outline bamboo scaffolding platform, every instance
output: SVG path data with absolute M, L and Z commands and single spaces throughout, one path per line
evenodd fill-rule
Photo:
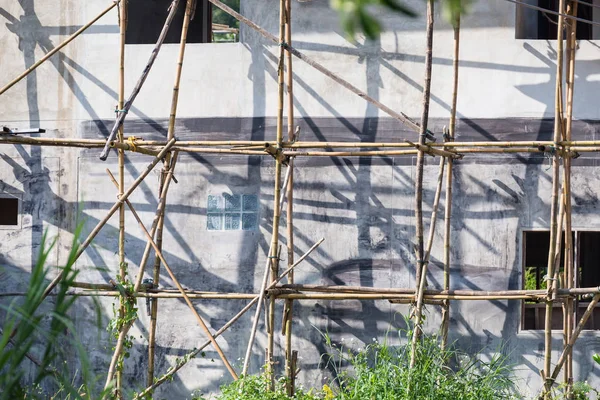
M 575 277 L 571 190 L 572 160 L 582 153 L 600 152 L 600 140 L 572 140 L 572 131 L 575 73 L 576 22 L 589 23 L 577 16 L 577 3 L 566 8 L 564 0 L 560 0 L 557 29 L 557 60 L 553 139 L 544 141 L 458 141 L 456 131 L 460 37 L 460 15 L 454 23 L 453 80 L 449 128 L 441 142 L 435 142 L 434 133 L 428 129 L 433 53 L 433 0 L 428 0 L 422 114 L 419 124 L 401 112 L 394 111 L 292 46 L 292 0 L 279 0 L 279 33 L 276 37 L 218 0 L 208 1 L 278 46 L 276 140 L 177 140 L 175 125 L 188 28 L 197 0 L 187 0 L 175 73 L 166 140 L 148 140 L 127 135 L 123 124 L 154 63 L 180 2 L 173 0 L 160 35 L 129 97 L 125 100 L 125 38 L 128 12 L 126 1 L 115 1 L 94 18 L 0 90 L 0 96 L 70 43 L 102 17 L 115 8 L 119 11 L 119 77 L 117 117 L 107 139 L 32 137 L 0 132 L 0 145 L 19 145 L 81 149 L 101 149 L 100 158 L 106 160 L 112 148 L 117 150 L 118 176 L 108 175 L 116 187 L 118 199 L 79 247 L 74 258 L 80 257 L 112 216 L 118 212 L 119 222 L 118 254 L 120 280 L 126 280 L 126 206 L 144 233 L 146 244 L 131 293 L 124 294 L 115 284 L 75 282 L 67 295 L 81 297 L 116 297 L 121 301 L 120 316 L 124 313 L 123 303 L 131 298 L 147 298 L 151 303 L 146 389 L 135 398 L 147 398 L 160 385 L 166 382 L 190 360 L 209 345 L 216 350 L 233 379 L 239 375 L 217 342 L 217 338 L 256 305 L 255 312 L 241 374 L 248 373 L 264 299 L 268 300 L 266 365 L 273 389 L 275 378 L 275 311 L 277 299 L 284 303 L 281 334 L 285 336 L 285 369 L 287 394 L 294 395 L 295 353 L 293 347 L 293 302 L 305 300 L 381 300 L 414 306 L 412 316 L 415 328 L 412 344 L 414 350 L 421 336 L 423 305 L 441 306 L 441 347 L 447 346 L 451 301 L 534 301 L 545 307 L 543 386 L 539 397 L 548 400 L 562 368 L 567 388 L 573 383 L 573 347 L 600 299 L 600 287 L 576 288 Z M 296 260 L 294 249 L 294 160 L 298 157 L 393 157 L 398 156 L 416 157 L 415 200 L 415 288 L 404 288 L 295 284 L 294 271 L 325 239 L 318 241 Z M 256 294 L 197 290 L 184 287 L 165 258 L 162 240 L 169 188 L 180 153 L 256 156 L 268 156 L 274 158 L 273 219 L 270 241 L 261 285 Z M 477 154 L 529 154 L 552 159 L 552 181 L 547 290 L 501 290 L 495 291 L 450 289 L 452 196 L 454 163 Z M 403 139 L 393 142 L 299 141 L 299 127 L 295 127 L 292 60 L 294 56 L 418 134 L 418 141 Z M 154 364 L 159 299 L 183 299 L 208 339 L 160 377 L 156 377 Z M 128 198 L 161 161 L 158 205 L 149 230 L 142 222 Z M 251 300 L 237 314 L 217 331 L 212 332 L 191 302 L 202 300 Z M 428 266 L 435 233 L 438 208 L 445 185 L 444 207 L 443 282 L 440 290 L 427 287 Z M 423 173 L 426 156 L 440 157 L 429 235 L 425 241 L 423 217 Z M 135 320 L 121 327 L 106 379 L 105 389 L 115 382 L 115 395 L 119 397 L 122 387 L 122 371 L 116 367 L 122 355 L 124 339 Z M 552 366 L 552 313 L 555 306 L 563 307 L 563 348 L 557 363 Z M 127 189 L 125 185 L 125 157 L 133 153 L 149 156 L 152 160 Z M 280 274 L 282 219 L 286 222 L 287 269 Z M 558 287 L 563 231 L 565 235 L 564 287 Z M 583 298 L 592 299 L 580 320 L 576 321 L 575 302 Z M 177 288 L 158 288 L 162 266 Z M 155 254 L 151 283 L 142 281 L 151 252 Z M 63 278 L 60 272 L 47 287 L 44 297 L 52 297 L 54 288 Z M 4 292 L 0 297 L 21 297 L 25 292 Z M 566 51 L 563 42 L 563 26 L 566 34 Z M 282 180 L 283 166 L 288 167 Z M 566 57 L 566 72 L 562 68 Z

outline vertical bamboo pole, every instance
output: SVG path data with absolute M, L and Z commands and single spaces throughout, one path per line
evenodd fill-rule
M 430 222 L 430 226 L 427 243 L 424 253 L 423 261 L 423 265 L 420 282 L 418 284 L 415 314 L 421 316 L 424 303 L 424 293 L 426 282 L 426 277 L 430 254 L 434 238 L 437 219 L 437 213 L 439 205 L 443 183 L 444 170 L 445 164 L 445 157 L 440 157 L 439 169 L 435 194 Z M 414 347 L 413 352 L 414 354 Z
M 422 199 L 424 159 L 424 153 L 420 150 L 417 157 L 415 184 L 415 208 L 416 242 L 416 255 L 417 259 L 416 270 L 416 286 L 420 285 L 421 277 L 424 265 L 424 249 Z M 434 5 L 433 0 L 428 0 L 427 5 L 426 54 L 425 59 L 425 76 L 423 88 L 423 111 L 421 121 L 419 141 L 421 145 L 425 144 L 428 121 L 430 93 L 431 85 L 432 57 L 434 15 L 433 17 Z M 412 340 L 412 348 L 410 366 L 413 367 L 416 359 L 416 346 L 421 334 L 421 326 L 422 320 L 421 311 L 417 308 L 415 314 L 414 330 Z
M 247 348 L 244 359 L 244 362 L 242 370 L 242 375 L 247 375 L 248 367 L 249 369 L 251 355 L 260 316 L 262 309 L 262 304 L 266 293 L 265 291 L 268 286 L 268 278 L 272 259 L 268 258 L 266 263 L 258 299 L 257 297 L 258 302 L 251 330 Z M 284 181 L 282 191 L 285 191 L 286 186 L 290 179 L 291 169 L 288 167 Z M 279 205 L 281 210 L 285 197 L 280 194 Z M 271 248 L 270 246 L 268 254 L 271 254 Z M 274 243 L 271 241 L 271 246 Z
M 559 12 L 562 14 L 558 16 L 557 35 L 557 61 L 555 103 L 554 144 L 554 153 L 552 167 L 552 189 L 550 227 L 550 238 L 547 277 L 552 278 L 554 275 L 555 256 L 557 240 L 557 216 L 560 167 L 560 153 L 558 145 L 563 127 L 562 114 L 563 53 L 563 35 L 564 17 L 562 16 L 565 6 L 565 0 L 559 0 Z M 552 335 L 552 331 L 553 291 L 556 287 L 553 280 L 548 280 L 548 289 L 546 303 L 545 328 L 544 330 L 545 338 L 544 371 L 545 380 L 544 389 L 544 396 L 547 400 L 552 396 L 550 391 L 552 384 L 550 373 L 551 369 Z
M 150 317 L 148 355 L 147 386 L 151 386 L 154 382 L 155 350 L 157 322 L 158 299 L 154 298 L 150 300 Z M 162 224 L 164 208 L 161 205 L 160 209 L 156 229 L 150 233 L 153 238 L 156 232 L 156 245 L 162 252 Z M 157 267 L 156 262 L 156 256 L 153 271 L 152 286 L 158 287 L 160 279 L 160 260 Z M 163 191 L 165 181 L 164 168 L 161 172 L 159 187 L 159 192 L 162 193 Z M 160 234 L 158 228 L 160 225 Z M 152 394 L 150 394 L 150 398 L 152 398 Z
M 294 374 L 295 364 L 293 359 L 292 344 L 293 304 L 292 298 L 285 301 L 284 325 L 285 335 L 285 357 L 286 389 L 288 396 L 293 396 L 294 392 Z M 294 182 L 293 178 L 294 158 L 291 156 L 288 166 L 290 175 L 286 192 L 287 200 L 286 216 L 287 236 L 287 264 L 288 268 L 292 266 L 294 262 L 294 244 L 293 221 L 293 196 Z M 286 80 L 288 103 L 287 125 L 288 131 L 288 140 L 292 142 L 297 139 L 294 134 L 294 115 L 293 82 L 292 55 L 290 51 L 286 49 L 285 53 L 287 65 L 286 76 Z M 288 45 L 292 46 L 292 0 L 286 0 L 285 5 L 286 15 L 285 40 Z M 294 273 L 291 269 L 287 279 L 289 284 L 294 284 Z
M 279 201 L 281 190 L 280 186 L 282 165 L 279 157 L 276 157 L 274 187 L 272 240 L 269 258 L 271 262 L 271 276 L 272 282 L 276 279 L 279 274 L 278 245 L 279 225 L 281 209 Z M 285 0 L 280 0 L 279 5 L 280 13 L 279 38 L 278 92 L 277 129 L 277 147 L 281 148 L 283 137 L 283 115 L 284 93 L 284 67 L 285 61 L 284 57 L 285 25 Z M 275 382 L 274 366 L 273 361 L 274 337 L 275 307 L 275 297 L 271 296 L 269 300 L 268 331 L 267 364 L 267 373 L 269 377 L 271 390 L 274 390 Z
M 119 76 L 118 110 L 122 110 L 124 106 L 125 96 L 125 77 L 124 73 L 125 69 L 125 44 L 127 24 L 127 0 L 123 0 L 119 4 L 120 53 Z M 118 246 L 119 262 L 119 274 L 122 282 L 126 279 L 127 269 L 125 262 L 125 204 L 121 204 L 119 211 L 119 242 Z M 124 160 L 125 156 L 123 148 L 118 150 L 118 191 L 119 197 L 123 195 L 125 187 L 124 184 Z M 122 370 L 117 370 L 116 386 L 117 394 L 120 393 L 122 386 Z M 124 131 L 124 125 L 120 125 L 117 137 L 118 142 L 123 143 Z M 122 319 L 125 312 L 123 304 L 126 299 L 120 295 L 120 304 L 119 315 Z
M 174 137 L 175 123 L 178 103 L 179 91 L 189 25 L 195 8 L 196 0 L 187 0 L 182 29 L 174 83 L 172 97 L 167 136 L 169 140 Z M 148 369 L 147 380 L 148 386 L 153 384 L 154 375 L 155 347 L 157 323 L 158 303 L 158 299 L 154 298 L 151 302 L 151 309 L 149 333 L 148 360 Z M 156 242 L 157 247 L 162 251 L 163 232 L 166 200 L 166 192 L 165 195 L 165 201 L 160 212 L 157 231 Z M 160 179 L 159 190 L 161 194 L 165 183 L 165 180 L 169 173 L 171 153 L 168 153 L 164 161 Z M 155 255 L 153 274 L 153 284 L 158 286 L 160 281 L 160 272 L 161 260 L 158 254 Z
M 564 189 L 565 215 L 565 258 L 564 277 L 563 281 L 566 288 L 570 288 L 574 287 L 573 277 L 574 275 L 574 263 L 572 237 L 571 181 L 571 158 L 568 146 L 566 149 L 567 155 L 564 160 L 564 179 L 563 183 Z M 565 131 L 564 140 L 570 141 L 572 136 L 573 99 L 574 95 L 575 61 L 576 35 L 577 21 L 572 19 L 567 23 L 567 74 L 566 79 L 567 91 Z M 563 318 L 564 344 L 565 348 L 571 340 L 574 322 L 573 307 L 573 298 L 569 297 L 564 304 Z M 567 386 L 567 391 L 569 397 L 571 393 L 573 381 L 573 364 L 572 353 L 568 351 L 567 355 L 564 379 Z M 572 2 L 567 13 L 576 17 L 578 4 L 577 2 Z
M 445 214 L 444 251 L 444 275 L 443 290 L 450 290 L 450 265 L 451 259 L 450 255 L 451 231 L 452 188 L 453 159 L 450 157 L 447 159 L 448 165 L 446 180 Z M 453 141 L 455 136 L 458 84 L 460 36 L 460 14 L 458 14 L 454 26 L 454 42 L 453 65 L 453 87 L 451 111 L 449 127 L 449 135 L 448 140 Z M 441 349 L 447 348 L 447 341 L 449 325 L 449 300 L 444 300 L 442 310 L 441 343 Z

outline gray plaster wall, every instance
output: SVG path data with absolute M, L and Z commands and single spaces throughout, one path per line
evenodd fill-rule
M 391 287 L 414 287 L 413 235 L 414 158 L 333 157 L 297 161 L 295 202 L 295 253 L 297 257 L 323 236 L 327 241 L 296 271 L 296 282 Z M 259 286 L 270 240 L 274 172 L 272 159 L 182 155 L 169 196 L 164 243 L 165 255 L 183 284 L 188 288 L 253 293 Z M 550 138 L 553 95 L 555 67 L 555 42 L 514 40 L 515 6 L 502 0 L 476 2 L 463 23 L 458 140 L 541 140 Z M 452 287 L 488 290 L 521 288 L 521 231 L 548 228 L 551 182 L 543 157 L 470 156 L 456 164 L 452 234 Z M 117 198 L 104 169 L 117 170 L 114 154 L 105 164 L 97 160 L 97 151 L 4 145 L 0 151 L 0 192 L 21 198 L 20 227 L 0 230 L 3 291 L 23 290 L 45 229 L 59 240 L 51 259 L 60 264 L 68 253 L 78 216 L 84 221 L 84 235 L 91 231 Z M 189 44 L 182 79 L 176 134 L 178 138 L 263 140 L 275 137 L 276 48 L 242 26 L 240 44 Z M 118 78 L 118 31 L 116 11 L 112 13 L 0 98 L 0 123 L 14 127 L 42 127 L 47 137 L 105 138 L 114 116 Z M 294 3 L 294 46 L 392 108 L 419 117 L 424 54 L 424 20 L 382 16 L 387 29 L 379 42 L 347 42 L 338 25 L 337 16 L 324 0 Z M 294 65 L 295 112 L 305 140 L 392 141 L 412 136 L 408 130 L 298 60 Z M 299 350 L 302 383 L 315 386 L 329 373 L 319 360 L 326 348 L 318 330 L 329 332 L 335 341 L 366 343 L 403 327 L 407 308 L 382 301 L 305 301 L 295 306 L 295 348 Z M 62 0 L 0 1 L 0 39 L 3 49 L 0 84 L 6 83 L 106 7 L 109 2 Z M 451 335 L 463 348 L 489 356 L 502 344 L 518 368 L 519 386 L 524 392 L 534 393 L 540 385 L 538 370 L 543 363 L 543 334 L 520 329 L 520 302 L 452 302 Z M 125 125 L 126 133 L 149 138 L 165 137 L 178 45 L 165 45 Z M 159 304 L 157 373 L 161 373 L 205 338 L 183 301 L 166 299 Z M 596 42 L 579 42 L 576 77 L 575 136 L 582 139 L 598 139 L 597 74 L 600 54 Z M 255 231 L 206 231 L 207 195 L 223 193 L 258 194 L 260 201 L 260 228 Z M 447 122 L 451 91 L 452 29 L 437 15 L 432 96 L 432 129 L 438 133 Z M 157 394 L 168 399 L 186 398 L 193 389 L 212 391 L 229 378 L 216 354 L 209 348 L 205 357 L 194 360 Z M 573 180 L 575 229 L 599 229 L 597 159 L 588 155 L 576 161 Z M 117 274 L 118 220 L 114 217 L 78 262 L 81 281 L 106 282 Z M 103 328 L 97 330 L 95 305 L 88 299 L 79 299 L 73 317 L 98 374 L 106 372 L 112 346 Z M 144 387 L 148 321 L 144 301 L 140 301 L 140 318 L 134 329 L 135 343 L 126 373 L 128 387 Z M 584 332 L 575 349 L 575 378 L 600 385 L 590 354 L 600 351 L 597 332 Z M 130 198 L 146 224 L 150 224 L 157 202 L 158 172 L 153 172 Z M 197 309 L 215 331 L 243 306 L 244 301 L 197 301 Z M 244 355 L 251 319 L 246 315 L 218 341 L 233 362 Z M 278 14 L 273 2 L 242 1 L 242 13 L 273 33 L 277 31 Z M 131 90 L 151 51 L 151 45 L 127 45 L 126 92 Z M 146 241 L 131 214 L 127 213 L 127 262 L 135 271 Z M 437 233 L 434 242 L 430 282 L 433 288 L 441 284 L 442 237 Z M 426 223 L 436 181 L 437 159 L 426 162 Z M 149 162 L 147 156 L 127 156 L 126 184 L 131 183 Z M 253 358 L 254 372 L 262 364 L 266 337 L 260 332 Z M 427 311 L 428 329 L 434 333 L 441 320 L 438 309 Z M 112 299 L 100 299 L 104 325 L 112 313 Z M 562 335 L 556 332 L 554 357 L 558 357 Z M 423 14 L 424 2 L 412 1 L 414 8 Z M 161 286 L 174 286 L 166 274 L 162 276 Z M 279 310 L 276 328 L 281 326 Z

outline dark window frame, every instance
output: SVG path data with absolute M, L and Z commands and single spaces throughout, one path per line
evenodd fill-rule
M 128 0 L 128 7 L 126 41 L 126 45 L 155 44 L 159 36 L 168 13 L 168 8 L 172 0 Z M 189 26 L 186 42 L 190 44 L 199 43 L 210 43 L 212 39 L 212 4 L 206 0 L 197 0 L 194 17 Z M 180 44 L 183 21 L 186 5 L 186 1 L 180 1 L 178 8 L 167 33 L 164 44 Z
M 600 274 L 592 275 L 583 273 L 586 270 L 596 272 L 597 268 L 588 261 L 584 261 L 587 253 L 588 260 L 595 260 L 600 252 L 600 230 L 586 229 L 573 229 L 573 238 L 575 273 L 575 287 L 590 287 L 599 286 Z M 549 231 L 541 229 L 522 229 L 521 234 L 521 268 L 522 274 L 521 287 L 526 288 L 527 268 L 536 267 L 536 288 L 542 289 L 543 276 L 544 272 L 538 269 L 546 269 L 549 240 Z M 523 300 L 521 306 L 521 331 L 539 331 L 544 329 L 545 309 L 545 302 L 541 301 L 537 302 Z M 556 300 L 553 310 L 552 331 L 561 331 L 563 318 L 562 303 Z M 596 306 L 592 315 L 584 327 L 585 331 L 600 331 L 600 306 Z M 577 297 L 575 301 L 575 321 L 579 320 L 590 302 L 589 298 Z M 542 249 L 533 249 L 534 242 L 545 243 L 539 237 L 534 240 L 533 245 L 528 246 L 527 241 L 529 233 L 530 239 L 534 236 L 547 235 L 546 243 Z M 561 268 L 564 260 L 564 236 L 563 238 L 563 250 L 561 254 Z M 599 246 L 590 246 L 590 242 L 598 242 Z M 581 247 L 587 239 L 588 248 Z M 538 253 L 532 256 L 531 252 Z M 543 258 L 545 252 L 545 264 Z M 527 265 L 529 263 L 538 265 Z M 585 268 L 586 264 L 591 266 Z
M 18 196 L 12 195 L 9 193 L 0 193 L 0 229 L 16 229 L 20 228 L 21 224 L 21 200 Z
M 518 4 L 516 8 L 515 38 L 521 40 L 556 40 L 557 36 L 557 27 L 558 15 L 548 13 Z M 578 21 L 576 34 L 577 40 L 594 40 L 594 32 L 593 25 Z M 559 0 L 522 0 L 524 3 L 557 12 L 559 5 Z M 578 3 L 577 17 L 585 20 L 594 21 L 594 7 L 586 4 Z

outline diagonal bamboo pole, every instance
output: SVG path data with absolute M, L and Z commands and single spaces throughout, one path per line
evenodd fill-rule
M 451 234 L 452 189 L 453 171 L 454 160 L 448 157 L 448 168 L 446 178 L 445 213 L 444 218 L 445 227 L 444 230 L 444 274 L 443 287 L 445 291 L 450 289 Z M 453 142 L 455 135 L 459 73 L 460 31 L 460 13 L 459 13 L 454 24 L 454 40 L 453 63 L 453 85 L 452 100 L 448 141 Z M 449 323 L 449 300 L 444 300 L 442 310 L 441 337 L 441 347 L 443 351 L 447 346 Z
M 168 143 L 162 150 L 146 168 L 142 173 L 132 184 L 129 188 L 115 203 L 108 212 L 106 216 L 99 222 L 86 239 L 79 247 L 74 259 L 77 260 L 93 240 L 108 221 L 115 213 L 124 202 L 142 182 L 175 143 L 176 139 L 172 139 Z M 46 298 L 63 277 L 63 272 L 60 272 L 53 280 L 46 289 L 42 297 Z
M 167 137 L 169 139 L 174 137 L 177 110 L 181 77 L 189 27 L 195 8 L 196 0 L 187 0 L 180 40 L 179 52 L 173 89 Z M 154 375 L 155 347 L 158 311 L 158 299 L 152 299 L 151 304 L 151 309 L 149 333 L 148 362 L 147 381 L 149 385 L 153 383 Z M 156 243 L 159 249 L 162 249 L 163 232 L 165 208 L 164 203 L 158 222 Z M 157 253 L 155 256 L 153 274 L 153 284 L 159 285 L 160 279 L 160 268 L 161 260 Z M 170 154 L 167 154 L 161 175 L 160 188 L 166 183 L 165 177 L 169 174 L 169 162 Z M 165 191 L 165 200 L 167 195 Z
M 233 378 L 237 380 L 237 375 L 231 366 L 226 357 L 202 318 L 197 312 L 185 290 L 178 281 L 164 257 L 162 253 L 145 227 L 139 216 L 130 202 L 126 199 L 126 203 L 139 225 L 142 229 L 147 239 L 151 244 L 155 252 L 159 256 L 169 275 L 183 297 L 192 312 L 219 355 Z M 107 171 L 112 181 L 118 186 L 118 184 L 110 171 L 108 169 Z M 111 377 L 109 372 L 108 382 L 110 382 Z
M 596 294 L 592 300 L 589 304 L 580 320 L 572 334 L 568 343 L 565 347 L 562 352 L 551 376 L 548 377 L 548 381 L 550 381 L 550 387 L 552 386 L 559 374 L 561 369 L 569 355 L 572 354 L 572 350 L 579 335 L 583 329 L 587 321 L 592 314 L 596 306 L 600 300 L 600 294 Z M 548 391 L 551 388 L 547 388 Z
M 123 325 L 119 333 L 111 361 L 109 365 L 109 370 L 107 374 L 107 379 L 105 383 L 105 389 L 109 387 L 123 349 L 126 338 L 129 331 L 135 321 L 135 319 Z M 167 182 L 161 190 L 158 206 L 151 227 L 151 237 L 153 238 L 156 233 L 159 218 L 163 214 L 166 200 L 166 195 L 172 178 L 175 165 L 176 165 L 178 153 L 176 152 L 172 159 L 170 168 L 165 180 Z M 148 242 L 141 259 L 138 270 L 136 281 L 132 292 L 137 293 L 141 285 L 145 267 L 147 261 L 150 253 L 151 243 Z M 111 178 L 112 174 L 107 170 Z
M 143 391 L 134 396 L 133 400 L 141 399 L 166 381 L 184 366 L 190 360 L 198 354 L 211 343 L 209 339 L 196 349 L 186 355 L 180 363 L 173 367 L 165 374 L 157 380 L 153 385 L 148 387 Z M 273 288 L 313 252 L 325 239 L 321 238 L 289 268 L 284 271 L 281 275 L 265 288 L 265 290 L 269 290 Z M 220 329 L 213 335 L 215 339 L 222 334 L 242 316 L 255 304 L 259 302 L 265 291 L 261 291 L 261 293 L 253 298 L 251 302 L 246 305 L 242 310 L 231 319 Z
M 169 8 L 169 13 L 155 46 L 152 51 L 148 61 L 132 92 L 124 105 L 123 109 L 118 110 L 118 117 L 106 141 L 106 143 L 99 158 L 104 161 L 108 156 L 111 147 L 110 144 L 114 139 L 118 130 L 123 123 L 127 114 L 140 91 L 154 63 L 164 41 L 173 18 L 176 12 L 179 0 L 173 0 Z
M 88 236 L 85 241 L 81 243 L 76 254 L 75 254 L 73 262 L 76 262 L 104 226 L 119 208 L 122 203 L 128 198 L 162 158 L 165 154 L 174 144 L 176 140 L 172 139 L 147 167 L 143 173 L 136 179 L 130 187 L 117 201 L 111 208 L 107 214 L 96 226 Z M 42 300 L 49 296 L 54 289 L 62 279 L 64 275 L 64 271 L 61 271 L 50 283 L 46 288 L 42 296 Z M 16 332 L 16 326 L 10 337 L 12 338 Z
M 560 155 L 557 144 L 560 139 L 563 127 L 562 114 L 563 54 L 563 34 L 564 18 L 559 15 L 557 29 L 557 60 L 556 79 L 555 102 L 555 111 L 554 134 L 555 149 L 552 166 L 552 189 L 550 227 L 550 240 L 547 275 L 549 279 L 548 282 L 548 290 L 546 302 L 545 326 L 544 330 L 545 342 L 544 365 L 543 375 L 545 375 L 544 391 L 544 398 L 548 399 L 552 397 L 550 390 L 552 383 L 549 375 L 551 367 L 552 339 L 552 331 L 553 291 L 556 286 L 553 281 L 557 240 L 558 233 L 557 226 L 558 214 L 557 216 L 560 166 Z M 559 12 L 563 13 L 565 6 L 565 0 L 559 0 Z
M 8 90 L 36 69 L 55 54 L 61 50 L 90 27 L 96 22 L 119 4 L 120 0 L 115 0 L 114 2 L 89 22 L 79 29 L 63 42 L 49 52 L 25 71 L 6 85 L 0 89 L 0 95 L 4 94 Z
M 404 113 L 398 113 L 375 99 L 340 77 L 330 71 L 320 64 L 294 48 L 289 44 L 279 40 L 273 35 L 220 1 L 218 0 L 207 0 L 211 3 L 225 12 L 256 31 L 264 37 L 279 45 L 287 50 L 292 54 L 312 67 L 360 97 L 364 99 L 391 117 L 405 124 L 415 132 L 421 132 L 421 127 Z M 433 134 L 425 129 L 425 133 L 429 139 L 433 139 Z
M 424 156 L 424 151 L 419 151 L 417 158 L 415 184 L 415 215 L 416 237 L 416 285 L 418 291 L 425 274 L 425 262 L 423 230 L 422 199 Z M 426 51 L 425 62 L 425 75 L 423 89 L 423 111 L 421 119 L 421 127 L 419 141 L 420 146 L 425 144 L 429 110 L 429 105 L 431 85 L 432 59 L 434 17 L 433 13 L 434 9 L 433 0 L 428 0 L 427 7 Z M 414 320 L 414 329 L 412 340 L 410 367 L 414 367 L 416 360 L 416 348 L 422 331 L 421 327 L 422 319 L 421 310 L 418 306 L 415 311 Z

